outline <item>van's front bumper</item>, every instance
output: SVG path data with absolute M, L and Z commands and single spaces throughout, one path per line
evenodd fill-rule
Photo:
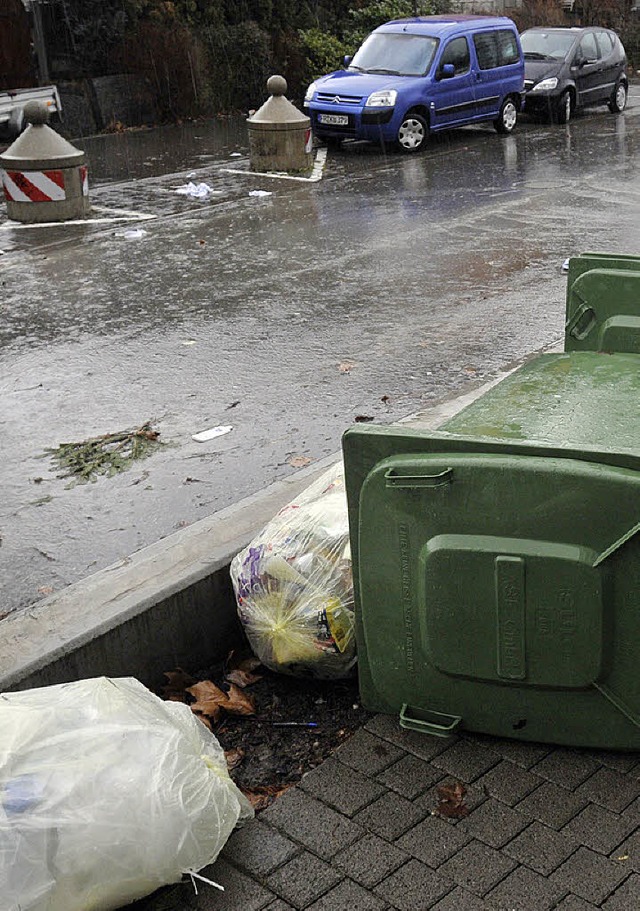
M 311 119 L 312 130 L 318 138 L 351 138 L 375 141 L 390 141 L 395 139 L 397 131 L 394 122 L 395 107 L 359 107 L 343 106 L 337 111 L 335 107 L 312 102 L 305 106 L 305 111 Z M 323 116 L 330 118 L 337 117 L 346 118 L 347 122 L 340 124 L 323 122 Z

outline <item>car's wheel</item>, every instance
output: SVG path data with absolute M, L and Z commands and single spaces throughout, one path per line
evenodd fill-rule
M 609 103 L 609 109 L 614 113 L 620 113 L 625 109 L 627 102 L 627 87 L 625 83 L 621 81 L 616 86 L 613 94 Z
M 572 110 L 572 102 L 571 93 L 569 89 L 563 91 L 558 100 L 555 115 L 556 121 L 561 124 L 565 124 L 570 121 Z
M 404 117 L 399 127 L 397 135 L 397 140 L 400 150 L 407 153 L 413 153 L 417 152 L 423 148 L 428 138 L 429 130 L 428 125 L 424 117 L 415 112 L 409 112 Z
M 507 97 L 502 104 L 498 118 L 494 122 L 494 126 L 497 132 L 501 134 L 510 134 L 515 128 L 517 120 L 517 109 L 512 97 Z

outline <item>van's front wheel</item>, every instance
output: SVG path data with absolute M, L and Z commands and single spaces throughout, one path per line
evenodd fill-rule
M 494 126 L 497 132 L 501 134 L 510 134 L 515 128 L 517 120 L 517 109 L 512 97 L 507 97 L 503 102 L 498 117 L 494 122 Z
M 406 153 L 414 153 L 419 151 L 423 148 L 428 138 L 429 130 L 426 120 L 419 114 L 415 112 L 409 112 L 404 117 L 397 132 L 397 140 L 400 150 Z

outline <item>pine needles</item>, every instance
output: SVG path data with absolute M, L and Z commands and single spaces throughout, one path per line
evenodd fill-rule
M 80 483 L 95 481 L 99 475 L 112 476 L 130 468 L 134 461 L 147 457 L 161 444 L 159 440 L 160 432 L 152 428 L 150 421 L 137 428 L 103 435 L 78 442 L 62 443 L 56 448 L 47 450 L 61 471 L 60 477 L 71 477 Z

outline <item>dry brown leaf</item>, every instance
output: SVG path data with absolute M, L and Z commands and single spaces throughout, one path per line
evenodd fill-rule
M 469 813 L 469 809 L 464 802 L 464 798 L 467 792 L 466 788 L 459 780 L 452 783 L 438 786 L 436 790 L 439 798 L 439 803 L 433 814 L 446 818 L 458 819 L 466 817 Z
M 197 681 L 183 670 L 183 669 L 178 667 L 173 671 L 163 673 L 168 682 L 162 689 L 163 696 L 166 700 L 186 702 L 186 695 L 185 691 Z
M 215 721 L 219 719 L 222 710 L 228 701 L 228 696 L 218 687 L 209 680 L 199 682 L 192 686 L 187 688 L 187 692 L 196 698 L 196 702 L 190 706 L 192 711 L 198 715 L 207 715 Z
M 262 679 L 262 677 L 240 667 L 228 671 L 225 678 L 228 682 L 235 684 L 242 688 L 252 685 Z
M 37 591 L 41 594 L 46 595 L 53 593 L 54 589 L 52 586 L 44 585 L 39 587 L 38 587 Z
M 294 456 L 288 460 L 288 464 L 295 468 L 304 467 L 310 464 L 313 460 L 309 457 L 303 456 L 297 455 L 299 456 Z
M 345 362 L 338 365 L 339 372 L 347 374 L 351 372 L 356 365 L 349 362 Z
M 231 683 L 227 700 L 222 707 L 227 712 L 231 714 L 244 715 L 251 715 L 255 714 L 255 705 L 254 701 L 250 695 L 244 692 L 235 684 Z
M 231 772 L 240 765 L 244 758 L 246 752 L 241 748 L 235 748 L 231 750 L 225 751 L 225 757 L 228 769 Z
M 218 703 L 212 700 L 205 700 L 203 701 L 194 703 L 190 705 L 192 712 L 198 716 L 205 715 L 213 720 L 214 722 L 218 721 L 222 712 L 222 706 Z
M 270 785 L 258 787 L 254 789 L 241 789 L 243 793 L 247 798 L 256 812 L 265 809 L 273 803 L 280 795 L 294 785 L 288 784 L 283 786 L 275 785 Z
M 211 680 L 205 680 L 198 682 L 187 688 L 187 692 L 195 698 L 197 702 L 211 700 L 216 701 L 220 704 L 226 702 L 227 698 L 227 694 L 217 686 Z

